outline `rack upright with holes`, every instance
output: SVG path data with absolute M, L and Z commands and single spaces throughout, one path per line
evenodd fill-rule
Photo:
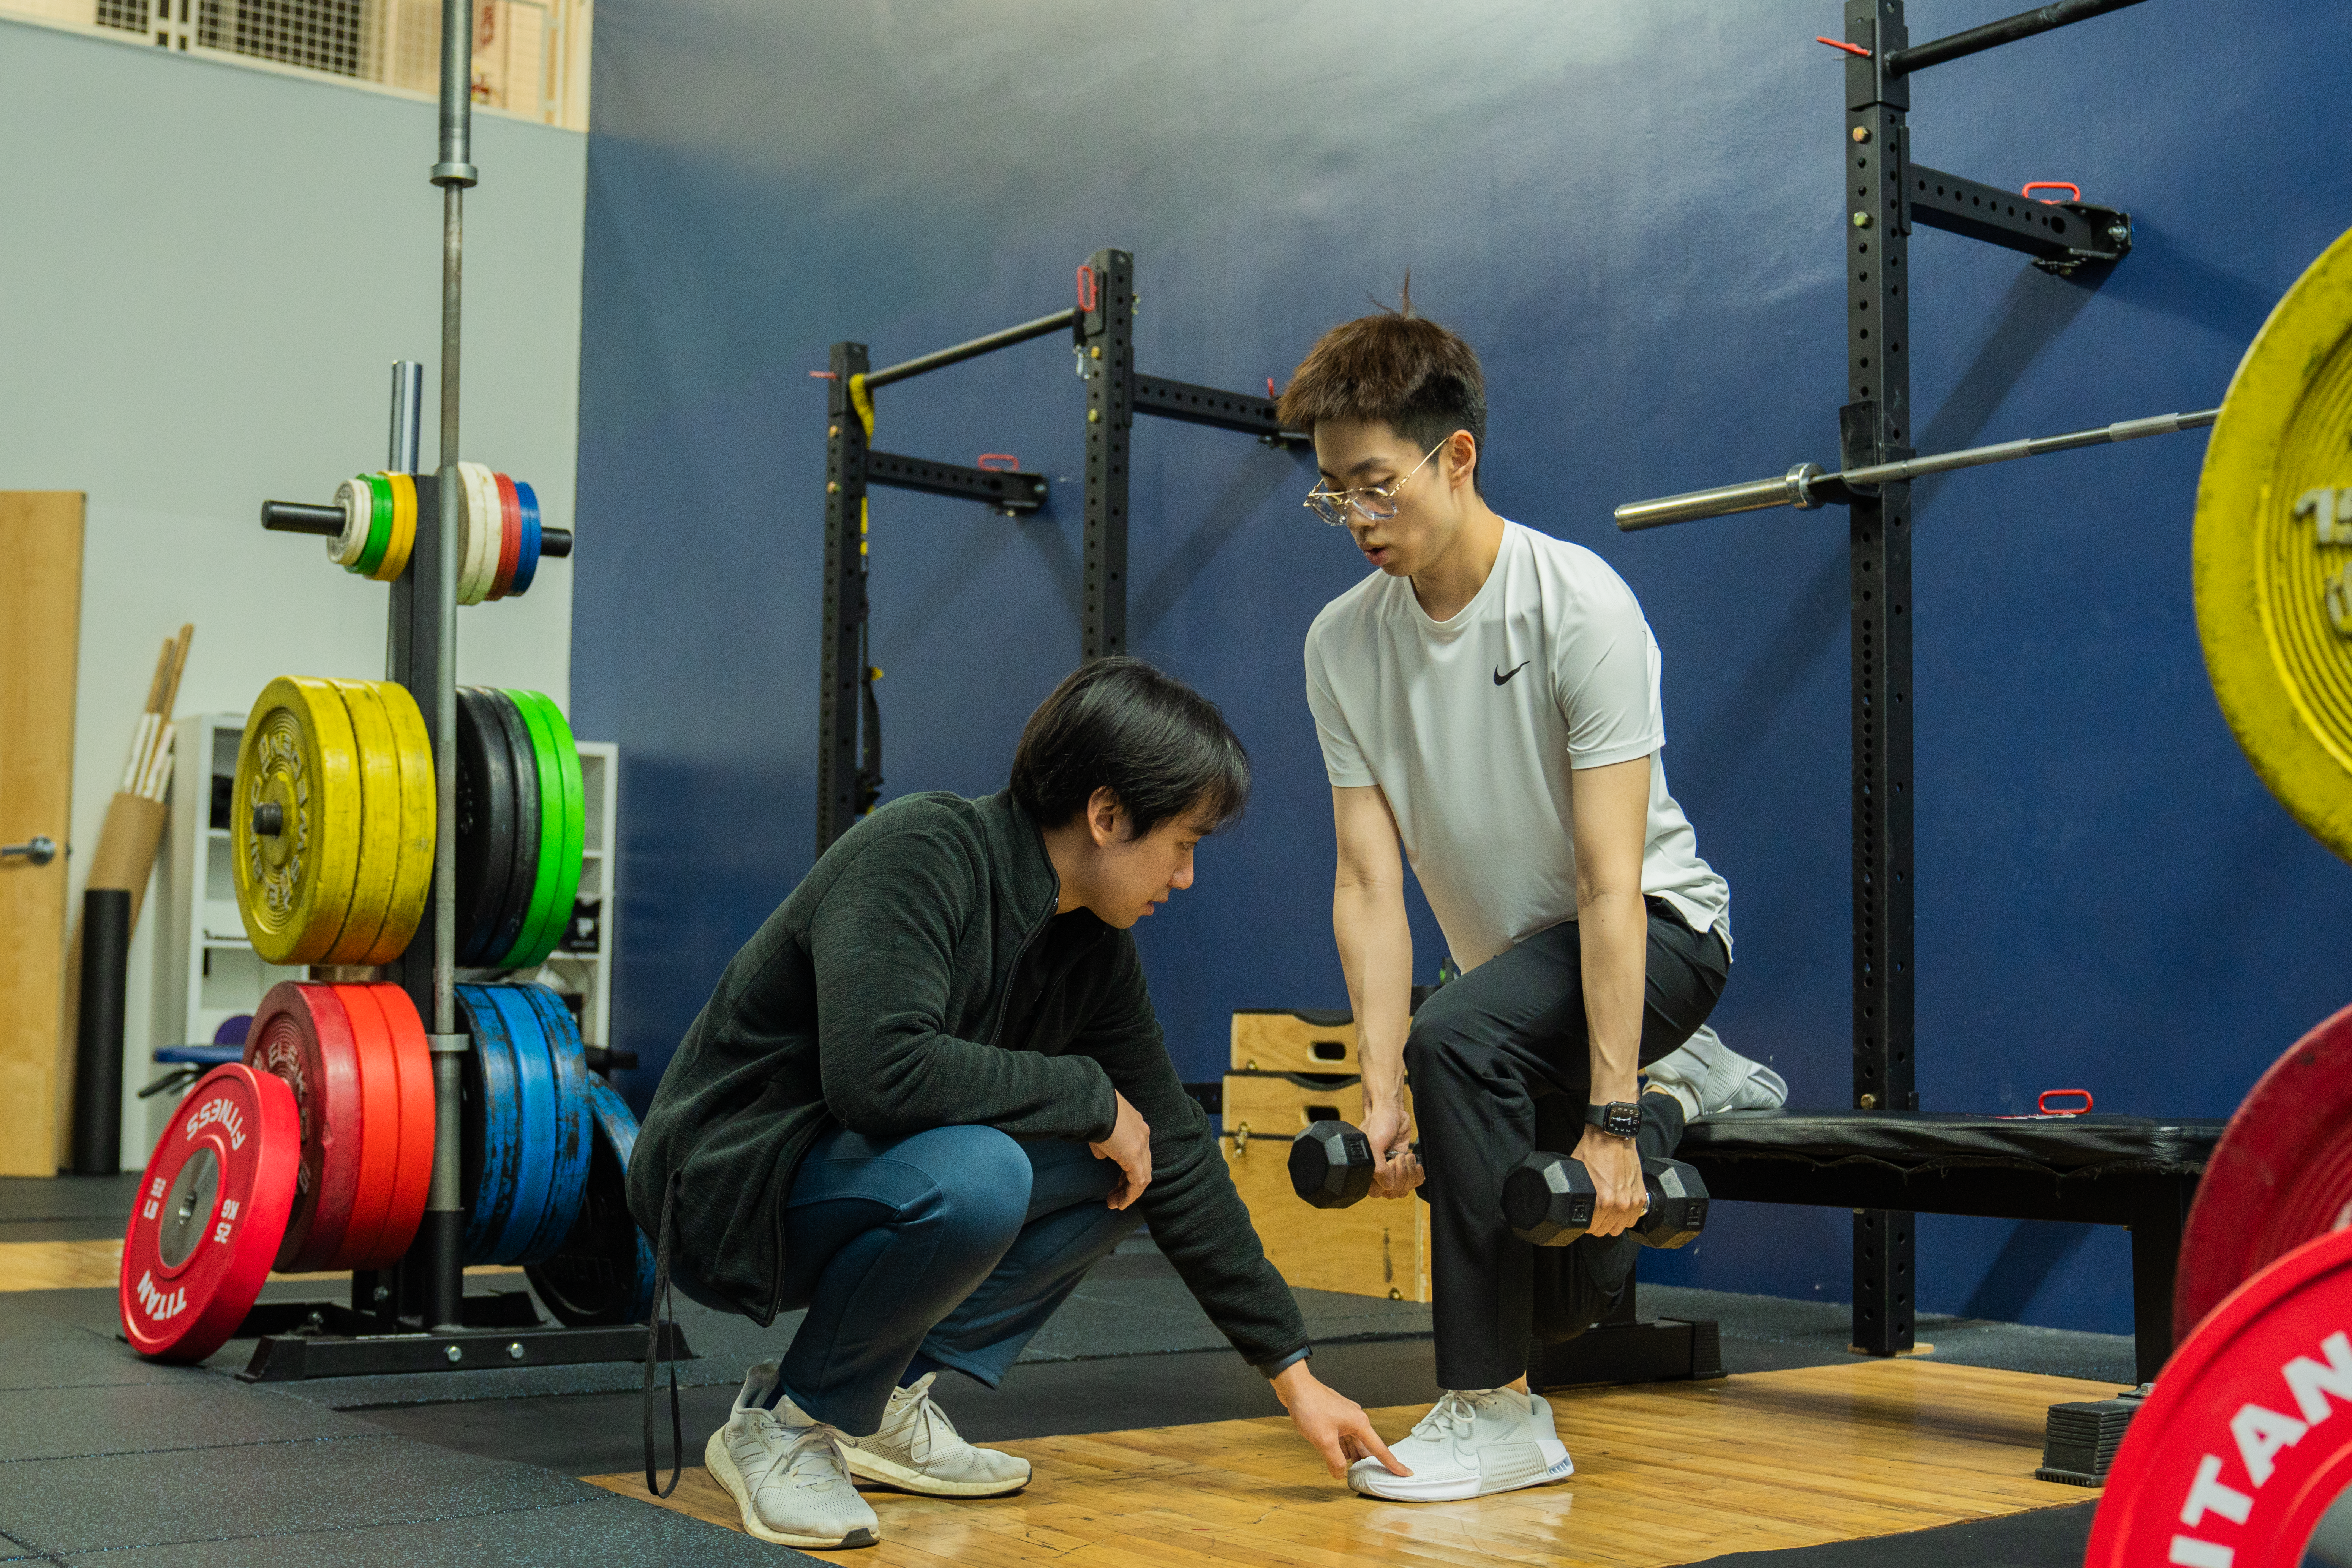
M 1132 254 L 1105 247 L 1076 270 L 1076 302 L 1069 309 L 877 371 L 869 371 L 866 344 L 850 342 L 833 344 L 828 371 L 816 374 L 828 381 L 825 515 L 816 852 L 820 854 L 878 802 L 882 785 L 880 725 L 868 637 L 866 492 L 877 485 L 980 500 L 1006 516 L 1033 515 L 1046 500 L 1043 475 L 910 458 L 871 449 L 874 392 L 884 386 L 1067 329 L 1086 383 L 1081 662 L 1126 652 L 1129 447 L 1137 413 L 1246 434 L 1276 449 L 1303 449 L 1307 437 L 1279 426 L 1273 396 L 1233 393 L 1137 373 L 1133 323 L 1138 309 Z

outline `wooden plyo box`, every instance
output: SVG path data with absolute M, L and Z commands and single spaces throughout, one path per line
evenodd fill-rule
M 1222 1088 L 1222 1121 L 1224 1131 L 1239 1135 L 1245 1127 L 1250 1139 L 1279 1139 L 1286 1143 L 1312 1121 L 1336 1120 L 1360 1126 L 1363 1120 L 1363 1092 L 1360 1079 L 1352 1076 L 1330 1076 L 1280 1072 L 1234 1072 L 1224 1076 Z
M 1233 1014 L 1231 1066 L 1234 1070 L 1353 1075 L 1360 1072 L 1357 1027 L 1351 1015 L 1345 1011 L 1245 1010 Z
M 1292 1287 L 1423 1302 L 1431 1300 L 1428 1257 L 1429 1206 L 1416 1196 L 1399 1201 L 1370 1196 L 1346 1209 L 1318 1209 L 1299 1199 L 1291 1189 L 1286 1166 L 1289 1140 L 1252 1137 L 1239 1142 L 1229 1134 L 1220 1140 L 1231 1173 L 1271 1262 Z
M 1270 1260 L 1293 1287 L 1424 1302 L 1430 1300 L 1427 1205 L 1415 1197 L 1398 1201 L 1371 1196 L 1346 1209 L 1318 1209 L 1297 1197 L 1286 1172 L 1291 1142 L 1312 1121 L 1335 1119 L 1360 1125 L 1363 1092 L 1359 1079 L 1344 1077 L 1259 1071 L 1229 1074 L 1223 1082 L 1223 1149 L 1236 1186 Z

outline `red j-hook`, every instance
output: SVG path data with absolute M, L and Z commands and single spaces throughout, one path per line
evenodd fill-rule
M 2020 195 L 2031 197 L 2035 191 L 2043 189 L 2062 190 L 2067 193 L 2069 200 L 2079 202 L 2082 198 L 2082 192 L 2079 186 L 2070 182 L 2031 182 L 2021 187 Z M 2048 205 L 2056 205 L 2055 198 L 2035 198 Z

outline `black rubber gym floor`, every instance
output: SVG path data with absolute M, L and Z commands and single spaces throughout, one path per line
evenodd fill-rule
M 119 1343 L 110 1290 L 0 1292 L 0 1563 L 163 1564 L 411 1563 L 553 1563 L 588 1555 L 622 1562 L 773 1564 L 798 1555 L 573 1480 L 640 1466 L 639 1367 L 630 1364 L 331 1380 L 267 1387 L 236 1383 L 251 1344 L 236 1341 L 200 1369 L 142 1363 Z M 941 1402 L 971 1437 L 995 1441 L 1276 1415 L 1265 1382 L 1230 1353 L 1148 1239 L 1139 1237 L 1092 1275 L 999 1391 L 945 1377 Z M 2088 1504 L 1853 1542 L 1717 1558 L 1711 1564 L 1920 1568 L 1985 1563 L 2073 1568 L 2088 1533 Z M 1417 1404 L 1433 1396 L 1426 1307 L 1302 1291 L 1322 1377 L 1370 1406 Z M 1842 1306 L 1651 1287 L 1642 1296 L 1650 1312 L 1718 1319 L 1728 1372 L 1843 1363 L 1848 1329 Z M 1923 1317 L 1940 1360 L 2127 1382 L 2129 1339 Z M 790 1332 L 684 1306 L 680 1320 L 699 1360 L 680 1366 L 688 1462 L 725 1416 L 746 1363 L 776 1354 Z M 118 1236 L 135 1180 L 0 1182 L 0 1242 Z M 268 1296 L 321 1294 L 319 1281 L 277 1281 Z

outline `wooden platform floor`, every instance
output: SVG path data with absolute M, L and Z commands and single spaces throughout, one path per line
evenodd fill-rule
M 1730 1552 L 1809 1545 L 1885 1534 L 2086 1500 L 2095 1493 L 2033 1479 L 2049 1404 L 2113 1396 L 2107 1384 L 1904 1360 L 1759 1373 L 1706 1383 L 1572 1391 L 1549 1395 L 1578 1474 L 1559 1483 L 1462 1503 L 1407 1505 L 1359 1498 L 1329 1477 L 1282 1417 L 1003 1443 L 1035 1465 L 1034 1484 L 1015 1498 L 964 1502 L 873 1492 L 885 1540 L 853 1559 L 880 1568 L 1018 1568 L 1052 1562 L 1066 1568 L 1178 1568 L 1206 1563 L 1327 1568 L 1370 1563 L 1464 1568 L 1493 1562 L 1663 1568 Z M 698 1467 L 663 1506 L 739 1529 L 734 1500 Z M 648 1504 L 641 1474 L 583 1478 Z M 1375 1412 L 1382 1434 L 1400 1436 L 1425 1406 Z

